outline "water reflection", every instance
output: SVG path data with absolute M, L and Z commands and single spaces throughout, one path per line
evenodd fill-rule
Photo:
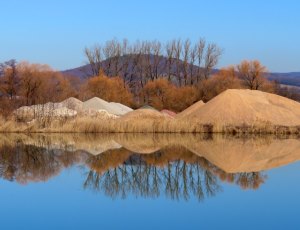
M 272 136 L 237 137 L 167 134 L 154 135 L 144 134 L 85 135 L 79 134 L 39 134 L 35 135 L 13 134 L 6 135 L 2 134 L 0 138 L 0 178 L 24 184 L 31 182 L 46 181 L 57 175 L 66 168 L 78 165 L 84 167 L 83 188 L 104 193 L 113 198 L 131 195 L 146 197 L 156 197 L 163 195 L 173 199 L 188 199 L 192 196 L 202 200 L 206 197 L 215 195 L 222 190 L 222 183 L 232 183 L 244 189 L 258 189 L 267 179 L 264 170 L 290 163 L 300 159 L 300 141 L 296 138 L 280 138 Z

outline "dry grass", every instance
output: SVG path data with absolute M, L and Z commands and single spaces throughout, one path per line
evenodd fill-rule
M 230 125 L 226 126 L 222 125 L 202 124 L 198 119 L 191 119 L 187 120 L 183 119 L 174 119 L 167 116 L 155 118 L 137 118 L 130 120 L 104 118 L 90 117 L 78 117 L 70 119 L 54 119 L 45 121 L 39 120 L 35 120 L 31 122 L 19 122 L 14 119 L 8 119 L 0 118 L 0 132 L 5 133 L 218 133 L 241 134 L 245 133 L 252 134 L 274 134 L 278 135 L 293 134 L 300 134 L 300 126 L 281 126 L 268 123 L 257 123 L 250 125 L 245 124 L 239 125 Z

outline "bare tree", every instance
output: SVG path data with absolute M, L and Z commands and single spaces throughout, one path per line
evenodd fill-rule
M 152 67 L 154 78 L 157 79 L 159 74 L 159 67 L 161 63 L 162 58 L 161 55 L 161 48 L 162 46 L 160 42 L 158 41 L 154 41 L 151 43 L 151 47 L 153 56 Z
M 87 48 L 87 46 L 84 50 L 85 55 L 88 60 L 88 62 L 90 65 L 93 76 L 97 76 L 99 75 L 101 71 L 102 51 L 102 47 L 99 45 L 95 45 L 95 46 L 91 48 Z
M 197 47 L 198 46 L 194 45 L 191 50 L 190 52 L 189 65 L 190 80 L 190 84 L 193 85 L 194 81 L 194 67 L 196 59 L 197 51 Z
M 198 62 L 198 69 L 196 77 L 196 81 L 199 82 L 201 78 L 202 72 L 201 66 L 202 66 L 203 59 L 204 53 L 204 49 L 206 45 L 206 44 L 205 40 L 201 38 L 198 42 L 196 46 L 197 48 L 196 47 L 197 51 L 196 54 Z
M 188 83 L 188 77 L 189 65 L 190 65 L 189 61 L 190 51 L 191 41 L 188 39 L 186 39 L 184 43 L 183 50 L 183 70 L 184 84 L 187 85 Z
M 181 59 L 182 47 L 182 43 L 180 39 L 179 38 L 176 42 L 175 46 L 175 50 L 174 54 L 176 63 L 176 75 L 178 82 L 179 86 L 181 86 Z
M 168 80 L 171 81 L 172 69 L 174 61 L 175 42 L 175 40 L 174 40 L 170 42 L 167 42 L 166 44 L 166 48 L 165 46 L 167 57 L 166 65 L 167 71 Z
M 220 48 L 215 44 L 209 44 L 207 47 L 205 56 L 204 73 L 203 75 L 205 79 L 207 79 L 211 73 L 211 72 L 213 68 L 218 62 L 220 56 L 222 52 Z

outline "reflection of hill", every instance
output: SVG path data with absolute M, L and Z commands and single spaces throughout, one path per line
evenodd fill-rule
M 208 195 L 212 195 L 220 190 L 220 180 L 236 184 L 244 188 L 257 188 L 264 182 L 265 178 L 260 171 L 294 162 L 300 158 L 300 139 L 281 139 L 271 136 L 242 138 L 218 136 L 167 134 L 123 134 L 97 135 L 45 134 L 29 135 L 7 134 L 0 136 L 0 176 L 5 179 L 25 183 L 32 181 L 45 181 L 58 174 L 65 168 L 77 165 L 85 165 L 90 169 L 84 183 L 84 187 L 100 190 L 112 196 L 126 196 L 129 192 L 139 196 L 157 196 L 163 192 L 173 198 L 196 196 L 201 199 Z

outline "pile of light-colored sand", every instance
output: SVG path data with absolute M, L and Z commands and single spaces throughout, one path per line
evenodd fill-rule
M 178 118 L 182 118 L 191 114 L 200 109 L 205 103 L 201 100 L 197 102 L 192 105 L 183 111 L 175 115 L 177 116 L 174 117 Z
M 131 111 L 132 111 L 132 109 L 124 105 L 119 103 L 111 102 L 110 103 L 97 97 L 95 97 L 83 102 L 83 110 L 86 111 L 97 111 L 101 110 L 102 111 L 104 110 L 111 114 L 116 115 L 118 116 L 123 115 Z
M 124 121 L 125 122 L 132 121 L 132 122 L 141 120 L 152 120 L 164 118 L 168 116 L 158 111 L 150 109 L 139 109 L 132 111 L 126 114 L 121 117 L 120 116 L 120 120 Z
M 83 102 L 78 99 L 74 98 L 75 97 L 71 97 L 59 103 L 56 103 L 58 107 L 65 107 L 69 109 L 76 110 L 74 111 L 80 112 L 83 108 Z
M 122 146 L 113 140 L 110 136 L 106 135 L 100 135 L 96 136 L 90 135 L 66 134 L 62 135 L 58 134 L 43 134 L 23 135 L 17 134 L 19 135 L 7 135 L 10 139 L 6 138 L 4 134 L 0 134 L 0 140 L 3 138 L 3 141 L 0 141 L 0 147 L 1 147 L 1 143 L 8 143 L 11 138 L 12 144 L 14 143 L 21 142 L 26 145 L 28 145 L 50 149 L 63 150 L 70 152 L 84 151 L 90 154 L 95 155 L 99 154 L 108 150 L 118 149 L 122 147 Z
M 117 109 L 120 115 L 123 115 L 129 112 L 133 111 L 133 109 L 127 106 L 120 103 L 112 102 L 109 103 L 109 104 L 116 109 Z
M 264 125 L 277 126 L 300 126 L 300 103 L 287 98 L 276 95 L 255 90 L 237 89 L 230 89 L 220 94 L 204 105 L 201 106 L 192 113 L 184 117 L 185 119 L 204 124 L 211 124 L 218 127 L 224 127 L 229 125 L 236 126 L 246 125 L 259 127 Z
M 115 120 L 114 126 L 113 129 L 117 132 L 122 132 L 120 133 L 126 132 L 128 133 L 133 132 L 142 133 L 151 132 L 155 132 L 155 130 L 160 130 L 160 132 L 164 132 L 163 125 L 162 125 L 164 122 L 173 119 L 168 115 L 164 114 L 156 110 L 150 109 L 137 109 L 126 114 Z

